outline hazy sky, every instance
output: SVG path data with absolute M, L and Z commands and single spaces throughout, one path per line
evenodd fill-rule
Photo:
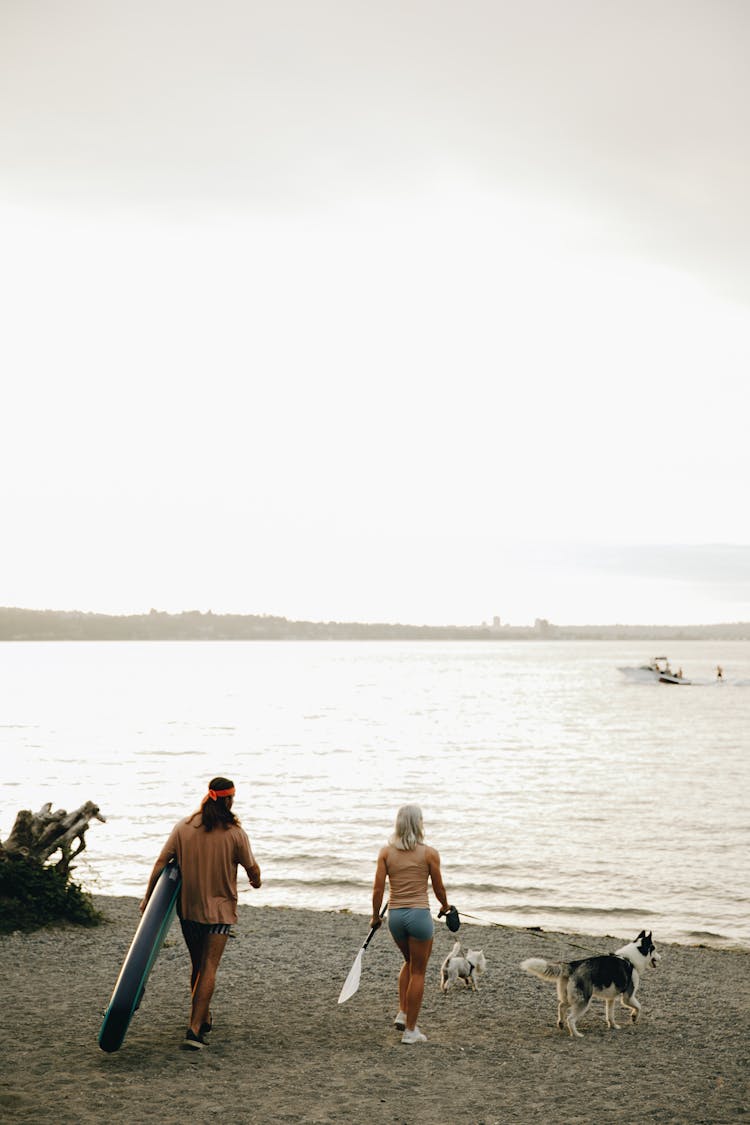
M 6 0 L 0 6 L 0 243 L 2 412 L 0 604 L 124 612 L 194 608 L 318 618 L 472 622 L 497 614 L 511 622 L 750 620 L 750 535 L 747 528 L 750 259 L 750 6 L 743 0 L 560 0 L 429 2 L 162 0 Z

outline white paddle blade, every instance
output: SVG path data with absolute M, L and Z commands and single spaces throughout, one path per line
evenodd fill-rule
M 339 1004 L 344 1003 L 356 993 L 359 988 L 364 949 L 360 949 L 342 988 L 338 1001 Z

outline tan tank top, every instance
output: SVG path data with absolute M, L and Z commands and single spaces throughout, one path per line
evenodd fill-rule
M 383 849 L 387 873 L 390 886 L 389 897 L 389 909 L 406 908 L 425 908 L 429 907 L 427 888 L 429 872 L 426 856 L 426 844 L 419 844 L 411 851 L 400 850 L 389 844 Z

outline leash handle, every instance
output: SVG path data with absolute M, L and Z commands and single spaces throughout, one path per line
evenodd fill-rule
M 450 905 L 447 911 L 441 913 L 445 920 L 448 929 L 453 933 L 457 932 L 460 927 L 460 921 L 459 912 L 455 906 Z

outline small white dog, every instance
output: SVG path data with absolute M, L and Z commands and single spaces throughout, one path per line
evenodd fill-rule
M 440 975 L 441 980 L 440 987 L 443 992 L 447 992 L 451 986 L 461 980 L 465 986 L 476 992 L 478 976 L 486 970 L 486 959 L 482 950 L 474 950 L 464 951 L 461 943 L 457 941 L 441 966 Z

